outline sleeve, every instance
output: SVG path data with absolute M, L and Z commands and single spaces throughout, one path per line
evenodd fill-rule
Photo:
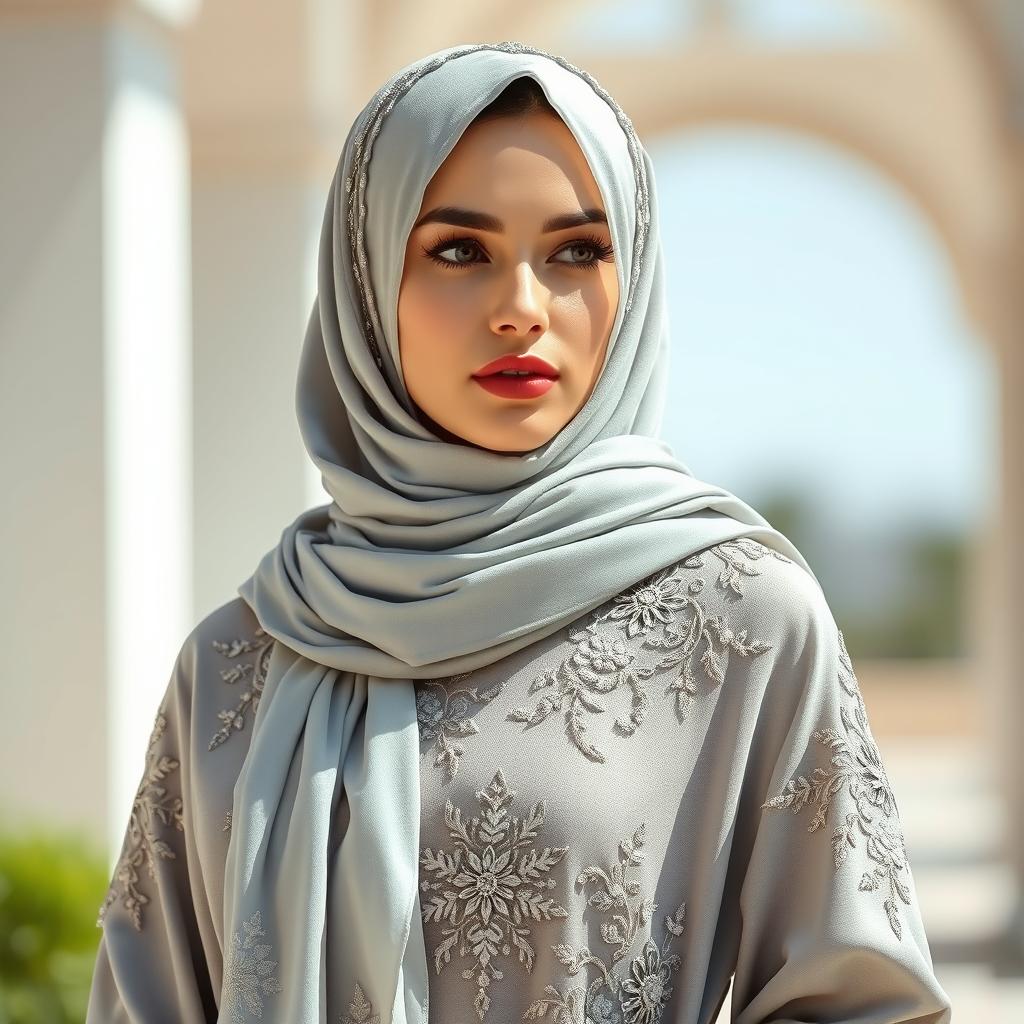
M 895 796 L 870 729 L 865 705 L 842 635 L 820 590 L 808 574 L 787 614 L 793 617 L 768 684 L 759 719 L 769 737 L 762 769 L 750 773 L 756 796 L 753 838 L 739 896 L 741 923 L 731 1003 L 731 1024 L 808 1024 L 827 1021 L 848 1024 L 949 1024 L 951 1003 L 936 977 L 918 905 Z
M 96 923 L 103 931 L 94 968 L 85 1024 L 199 1024 L 216 1020 L 217 1013 L 211 977 L 196 915 L 194 896 L 202 887 L 197 885 L 198 859 L 189 837 L 193 824 L 182 776 L 188 767 L 192 681 L 195 669 L 190 636 L 179 653 L 152 728 L 141 778 L 130 812 L 121 851 Z

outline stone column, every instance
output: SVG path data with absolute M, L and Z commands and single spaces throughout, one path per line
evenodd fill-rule
M 3 704 L 0 722 L 0 799 L 10 826 L 77 827 L 116 855 L 143 770 L 148 736 L 177 651 L 191 622 L 191 519 L 187 140 L 180 108 L 174 33 L 188 3 L 0 0 L 0 138 L 0 213 L 5 238 L 0 249 L 0 419 L 6 499 L 0 503 L 0 546 L 4 551 L 0 610 Z

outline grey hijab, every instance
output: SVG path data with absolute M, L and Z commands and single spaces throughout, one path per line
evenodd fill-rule
M 695 478 L 658 436 L 668 381 L 669 333 L 653 168 L 627 117 L 591 77 L 565 60 L 516 42 L 456 46 L 430 55 L 395 74 L 368 102 L 349 131 L 328 197 L 319 248 L 318 291 L 304 340 L 295 399 L 301 433 L 333 501 L 299 515 L 238 591 L 276 641 L 248 752 L 235 787 L 224 893 L 225 976 L 218 1020 L 234 1024 L 263 1016 L 251 993 L 267 997 L 271 1019 L 295 1024 L 336 1021 L 358 990 L 385 1022 L 426 1024 L 428 979 L 418 895 L 419 743 L 413 682 L 483 667 L 540 640 L 652 573 L 709 545 L 741 537 L 757 539 L 811 570 L 795 547 L 752 508 L 728 491 Z M 475 115 L 518 76 L 535 78 L 577 139 L 601 188 L 619 271 L 620 298 L 601 375 L 588 401 L 556 437 L 528 454 L 500 453 L 441 440 L 419 422 L 403 379 L 398 350 L 397 303 L 407 238 L 429 181 Z M 350 819 L 339 840 L 332 827 L 344 799 Z

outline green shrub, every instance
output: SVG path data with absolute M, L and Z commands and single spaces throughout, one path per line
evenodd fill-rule
M 48 832 L 35 828 L 30 832 L 0 832 L 0 1024 L 81 1024 L 85 1019 L 89 991 L 101 932 L 96 924 L 98 911 L 111 876 L 105 857 L 93 844 L 75 833 Z

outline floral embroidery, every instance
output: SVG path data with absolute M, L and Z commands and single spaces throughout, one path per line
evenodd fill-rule
M 242 730 L 246 723 L 246 711 L 250 709 L 254 717 L 262 695 L 274 641 L 262 628 L 257 628 L 251 639 L 235 639 L 228 641 L 212 641 L 213 648 L 227 658 L 234 658 L 243 653 L 258 652 L 255 663 L 241 663 L 220 671 L 221 678 L 228 683 L 233 684 L 252 674 L 252 683 L 239 697 L 235 708 L 218 712 L 218 717 L 223 724 L 212 736 L 208 747 L 211 751 L 227 740 L 234 731 Z
M 444 684 L 460 681 L 472 674 L 467 672 L 437 680 L 422 680 L 417 689 L 416 698 L 419 733 L 422 743 L 435 738 L 437 751 L 434 767 L 444 767 L 446 783 L 455 777 L 464 748 L 459 742 L 450 742 L 449 737 L 462 737 L 476 734 L 480 731 L 473 718 L 467 717 L 471 703 L 484 704 L 498 695 L 504 686 L 504 681 L 482 692 L 477 687 L 448 690 Z
M 371 1002 L 367 1000 L 361 987 L 357 981 L 355 985 L 353 998 L 345 1016 L 340 1019 L 340 1024 L 380 1024 L 380 1016 L 372 1013 L 373 1009 Z
M 554 878 L 545 877 L 568 851 L 568 847 L 536 849 L 537 832 L 543 823 L 545 802 L 540 800 L 523 819 L 510 816 L 508 806 L 515 798 L 499 769 L 486 788 L 475 793 L 484 813 L 467 823 L 450 800 L 446 800 L 446 822 L 455 846 L 454 851 L 424 849 L 419 860 L 424 869 L 435 874 L 438 880 L 421 879 L 420 890 L 432 894 L 421 910 L 424 921 L 449 922 L 442 932 L 444 939 L 433 952 L 437 974 L 450 961 L 452 948 L 458 943 L 460 957 L 473 956 L 477 965 L 462 972 L 463 979 L 476 981 L 477 989 L 474 1005 L 479 1019 L 483 1021 L 491 1002 L 487 990 L 492 980 L 500 980 L 504 974 L 492 963 L 499 955 L 508 956 L 515 945 L 519 960 L 531 972 L 535 953 L 529 941 L 529 922 L 568 917 L 565 909 L 546 894 L 558 884 Z
M 764 557 L 770 557 L 791 564 L 792 560 L 781 553 L 751 538 L 746 537 L 737 539 L 714 546 L 710 550 L 727 565 L 718 578 L 718 585 L 737 597 L 743 597 L 741 581 L 743 576 L 761 575 L 756 569 L 735 556 L 733 552 L 738 551 L 749 559 L 758 560 Z
M 257 910 L 241 926 L 244 938 L 236 931 L 233 937 L 225 967 L 224 984 L 231 1007 L 232 1024 L 244 1024 L 247 1014 L 262 1020 L 264 1008 L 264 996 L 281 992 L 280 982 L 273 974 L 278 962 L 269 958 L 273 945 L 258 942 L 266 933 L 262 926 L 261 911 Z
M 573 651 L 557 668 L 531 681 L 530 694 L 549 688 L 555 690 L 541 698 L 532 708 L 516 707 L 506 719 L 535 726 L 556 712 L 565 715 L 567 735 L 580 752 L 595 762 L 607 761 L 604 752 L 586 738 L 585 714 L 600 714 L 607 710 L 603 697 L 625 686 L 630 692 L 630 715 L 614 719 L 614 729 L 620 736 L 632 736 L 644 721 L 651 702 L 643 683 L 659 673 L 678 668 L 679 672 L 664 692 L 674 694 L 678 721 L 685 721 L 698 691 L 692 657 L 703 643 L 704 649 L 699 661 L 706 676 L 718 686 L 724 681 L 724 670 L 719 651 L 749 658 L 770 650 L 768 642 L 747 638 L 747 630 L 733 631 L 722 615 L 710 616 L 697 597 L 705 587 L 700 577 L 686 582 L 677 572 L 704 567 L 704 551 L 652 575 L 591 613 L 585 627 L 568 629 Z M 758 575 L 757 570 L 739 561 L 736 550 L 756 559 L 772 549 L 746 538 L 707 548 L 728 566 L 718 577 L 719 587 L 741 595 L 740 577 Z M 655 665 L 637 665 L 638 654 L 644 649 L 663 652 Z M 601 632 L 601 623 L 618 623 L 618 633 Z M 640 638 L 639 645 L 626 642 Z
M 612 620 L 626 619 L 626 632 L 629 639 L 644 634 L 657 626 L 670 624 L 677 610 L 685 607 L 686 599 L 680 592 L 683 582 L 673 575 L 676 567 L 673 565 L 646 579 L 625 594 L 614 598 L 606 618 Z
M 791 808 L 796 815 L 812 800 L 818 807 L 806 831 L 813 832 L 825 825 L 833 797 L 845 788 L 853 799 L 855 808 L 844 815 L 831 834 L 835 869 L 843 865 L 849 849 L 857 847 L 857 830 L 865 837 L 865 853 L 876 863 L 871 871 L 862 874 L 858 887 L 859 891 L 875 892 L 887 884 L 888 891 L 883 904 L 892 930 L 898 939 L 903 939 L 896 898 L 909 906 L 911 901 L 910 889 L 899 875 L 908 869 L 907 851 L 894 794 L 883 765 L 879 749 L 870 730 L 866 708 L 841 629 L 838 633 L 840 653 L 839 681 L 843 690 L 853 701 L 853 708 L 841 705 L 839 710 L 842 734 L 829 726 L 815 730 L 811 736 L 831 751 L 830 768 L 815 767 L 809 780 L 802 775 L 788 781 L 783 792 L 761 805 L 763 809 Z
M 602 922 L 601 933 L 605 942 L 616 947 L 611 953 L 612 967 L 585 947 L 577 951 L 564 944 L 552 945 L 553 950 L 570 975 L 575 975 L 590 964 L 598 973 L 586 988 L 579 987 L 562 994 L 552 985 L 545 986 L 546 996 L 531 1003 L 523 1017 L 530 1020 L 546 1016 L 549 1010 L 556 1010 L 555 1020 L 585 1024 L 657 1024 L 672 994 L 671 975 L 682 966 L 680 956 L 668 952 L 669 942 L 684 931 L 685 903 L 680 904 L 674 915 L 665 917 L 666 938 L 661 948 L 649 937 L 639 953 L 630 960 L 624 972 L 617 971 L 616 966 L 627 954 L 634 943 L 639 929 L 650 921 L 658 905 L 654 900 L 642 900 L 639 881 L 625 879 L 627 868 L 641 864 L 644 858 L 645 824 L 641 823 L 630 839 L 619 843 L 619 862 L 606 871 L 596 866 L 586 867 L 576 879 L 577 887 L 593 881 L 603 886 L 588 897 L 588 905 L 606 913 L 614 911 L 611 922 Z
M 171 796 L 162 782 L 179 767 L 179 760 L 165 754 L 156 755 L 155 748 L 166 730 L 165 708 L 161 707 L 155 719 L 147 749 L 145 770 L 133 802 L 124 848 L 118 862 L 114 879 L 99 910 L 96 926 L 102 926 L 109 908 L 120 896 L 136 930 L 142 931 L 142 907 L 151 900 L 138 889 L 140 867 L 146 863 L 150 877 L 155 880 L 155 858 L 176 859 L 176 854 L 158 833 L 160 825 L 173 826 L 179 831 L 184 831 L 182 815 L 183 802 L 180 796 Z

